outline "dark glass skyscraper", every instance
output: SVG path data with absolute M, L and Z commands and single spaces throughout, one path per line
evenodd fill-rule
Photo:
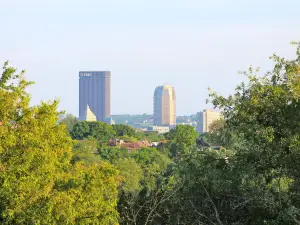
M 79 74 L 79 118 L 83 117 L 88 106 L 93 113 L 94 113 L 98 121 L 105 121 L 106 117 L 110 117 L 110 97 L 111 75 L 109 71 L 80 71 Z

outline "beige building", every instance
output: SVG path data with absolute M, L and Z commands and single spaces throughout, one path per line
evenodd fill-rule
M 79 118 L 80 121 L 87 121 L 91 122 L 93 121 L 97 121 L 97 119 L 95 115 L 91 110 L 89 106 L 90 105 L 86 105 L 86 108 L 83 115 L 80 117 Z
M 151 131 L 155 131 L 159 134 L 163 134 L 166 133 L 170 131 L 170 128 L 167 126 L 151 126 L 153 127 L 149 127 L 148 130 Z
M 207 109 L 202 112 L 197 113 L 197 121 L 198 119 L 197 131 L 200 133 L 205 133 L 210 132 L 209 127 L 210 129 L 210 126 L 213 122 L 222 118 L 222 116 L 220 112 L 217 112 L 213 110 Z
M 160 86 L 155 89 L 154 96 L 154 115 L 153 113 L 154 119 L 154 125 L 159 126 L 171 126 L 171 127 L 176 125 L 176 96 L 174 87 L 167 85 L 163 85 L 165 86 Z

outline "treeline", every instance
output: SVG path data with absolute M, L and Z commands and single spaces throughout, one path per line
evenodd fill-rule
M 113 147 L 107 144 L 110 138 L 126 137 L 131 141 L 151 139 L 141 132 L 137 132 L 131 127 L 124 125 L 111 126 L 100 122 L 79 122 L 71 116 L 58 124 L 57 102 L 43 103 L 39 106 L 29 107 L 30 96 L 24 91 L 30 83 L 24 80 L 22 75 L 15 75 L 15 69 L 5 64 L 0 82 L 0 220 L 1 224 L 171 224 L 273 224 L 299 224 L 300 218 L 300 102 L 300 50 L 298 46 L 295 60 L 287 60 L 274 55 L 274 69 L 263 76 L 257 74 L 257 69 L 251 68 L 245 74 L 249 82 L 240 84 L 233 95 L 224 97 L 210 91 L 210 102 L 222 111 L 225 119 L 212 124 L 212 133 L 199 136 L 191 126 L 178 126 L 165 135 L 153 138 L 159 140 L 169 140 L 158 148 L 144 148 L 130 152 L 117 146 Z M 223 145 L 221 150 L 214 150 L 204 143 Z

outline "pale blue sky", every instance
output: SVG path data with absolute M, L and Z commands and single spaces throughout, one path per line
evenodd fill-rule
M 33 104 L 37 104 L 42 100 L 52 100 L 57 97 L 61 100 L 60 108 L 76 115 L 78 114 L 78 70 L 110 70 L 112 74 L 112 113 L 152 113 L 153 92 L 156 86 L 166 83 L 175 86 L 177 94 L 177 111 L 179 115 L 196 113 L 206 107 L 205 103 L 208 93 L 207 88 L 211 87 L 220 93 L 227 95 L 233 92 L 234 88 L 243 78 L 236 71 L 246 69 L 251 64 L 266 70 L 273 66 L 267 58 L 275 52 L 286 57 L 294 57 L 294 48 L 288 44 L 293 40 L 300 40 L 300 0 L 214 0 L 208 1 L 196 0 L 52 0 L 0 0 L 0 64 L 9 59 L 14 66 L 27 71 L 26 77 L 37 83 L 29 89 L 33 96 Z

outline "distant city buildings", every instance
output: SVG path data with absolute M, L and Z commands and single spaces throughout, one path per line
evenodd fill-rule
M 79 74 L 79 118 L 86 118 L 87 105 L 90 111 L 96 116 L 96 120 L 105 122 L 108 117 L 110 117 L 110 97 L 111 79 L 111 75 L 109 71 L 80 71 Z
M 155 89 L 154 96 L 154 115 L 153 113 L 154 121 L 154 125 L 159 126 L 167 126 L 174 127 L 176 124 L 176 96 L 174 87 L 167 85 L 163 85 L 165 86 L 160 86 Z
M 167 133 L 178 124 L 183 125 L 189 125 L 195 127 L 199 133 L 204 133 L 209 132 L 210 126 L 213 122 L 221 118 L 221 114 L 212 110 L 207 109 L 194 115 L 186 116 L 180 116 L 176 117 L 176 95 L 174 87 L 166 85 L 156 87 L 153 99 L 153 115 L 141 114 L 143 115 L 118 115 L 110 116 L 111 104 L 110 100 L 111 92 L 111 75 L 109 71 L 79 71 L 79 120 L 84 121 L 100 121 L 105 122 L 111 125 L 116 124 L 129 124 L 134 127 L 141 129 L 146 132 L 156 132 L 160 134 Z
M 111 117 L 107 117 L 104 122 L 110 125 L 114 125 L 115 123 L 115 122 Z
M 197 126 L 197 130 L 199 133 L 203 133 L 210 132 L 210 126 L 213 122 L 222 118 L 222 116 L 220 112 L 218 112 L 208 109 L 207 109 L 202 112 L 197 113 L 197 119 L 198 121 Z
M 150 131 L 155 131 L 159 134 L 163 134 L 169 132 L 170 130 L 171 129 L 167 126 L 151 126 L 150 128 L 149 126 L 147 130 Z

